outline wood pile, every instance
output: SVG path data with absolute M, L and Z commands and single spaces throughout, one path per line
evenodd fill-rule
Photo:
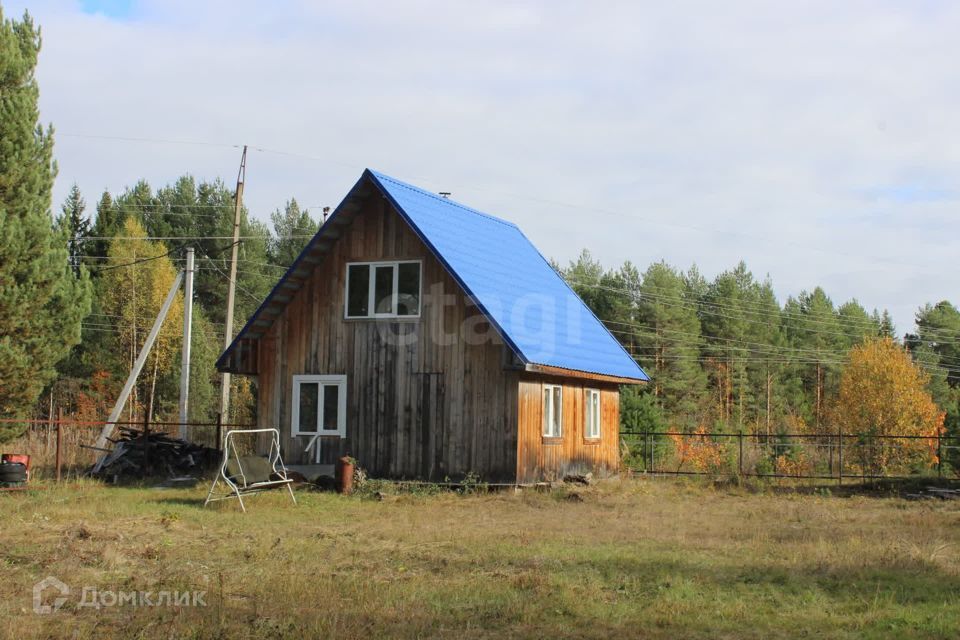
M 144 477 L 164 475 L 168 477 L 180 477 L 191 474 L 199 474 L 221 462 L 222 454 L 219 450 L 172 437 L 162 432 L 148 432 L 128 427 L 120 427 L 120 438 L 111 440 L 115 447 L 106 455 L 98 475 L 104 477 Z

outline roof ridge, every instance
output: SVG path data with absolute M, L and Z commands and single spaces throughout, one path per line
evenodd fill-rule
M 519 227 L 514 223 L 504 219 L 472 208 L 455 201 L 440 196 L 377 171 L 370 169 L 369 171 L 378 179 L 388 181 L 396 185 L 426 196 L 430 197 L 443 203 L 463 210 L 470 213 L 495 221 L 510 227 L 519 229 Z

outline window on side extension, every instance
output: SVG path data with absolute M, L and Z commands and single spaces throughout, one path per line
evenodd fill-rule
M 584 437 L 588 439 L 599 439 L 601 436 L 601 406 L 600 402 L 601 396 L 600 391 L 596 389 L 585 389 L 585 408 Z
M 548 438 L 557 438 L 562 437 L 562 387 L 557 385 L 544 385 L 543 390 L 543 399 L 544 403 L 543 414 L 543 437 Z

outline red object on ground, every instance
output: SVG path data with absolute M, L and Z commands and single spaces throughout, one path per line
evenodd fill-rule
M 349 457 L 342 457 L 337 460 L 335 471 L 336 485 L 339 493 L 344 494 L 348 494 L 352 493 L 353 485 L 354 465 L 353 460 Z
M 3 454 L 0 457 L 0 461 L 11 463 L 20 463 L 24 465 L 26 469 L 27 480 L 29 480 L 30 474 L 30 456 L 26 454 Z

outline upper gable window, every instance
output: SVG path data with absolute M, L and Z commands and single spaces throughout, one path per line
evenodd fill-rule
M 371 318 L 416 317 L 420 316 L 421 296 L 421 274 L 422 266 L 420 261 L 395 261 L 383 262 L 347 263 L 345 318 Z

